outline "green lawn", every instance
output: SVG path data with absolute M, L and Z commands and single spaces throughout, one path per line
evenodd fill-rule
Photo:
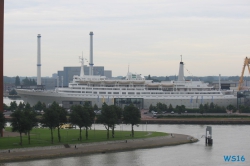
M 51 144 L 51 139 L 50 130 L 48 129 L 36 128 L 31 131 L 31 143 L 29 146 L 28 142 L 28 138 L 27 136 L 23 134 L 23 144 L 21 147 L 19 144 L 20 140 L 20 136 L 14 137 L 9 137 L 5 135 L 7 137 L 0 138 L 0 149 L 11 149 L 15 148 L 32 147 L 36 147 L 56 145 L 67 144 L 72 144 L 87 143 L 94 142 L 109 141 L 120 140 L 133 139 L 130 135 L 132 131 L 115 131 L 115 138 L 111 138 L 112 136 L 110 130 L 110 137 L 108 141 L 106 137 L 108 135 L 107 134 L 106 130 L 89 130 L 88 134 L 90 139 L 86 140 L 85 135 L 85 130 L 82 130 L 82 141 L 78 141 L 79 135 L 79 129 L 62 129 L 60 130 L 61 136 L 61 143 L 58 142 L 57 130 L 53 130 L 54 142 L 54 144 Z M 144 131 L 135 131 L 134 135 L 135 133 L 134 139 L 161 136 L 166 136 L 167 134 L 168 133 L 154 132 L 149 132 L 151 133 Z M 8 131 L 11 131 L 11 127 L 9 127 L 4 130 Z

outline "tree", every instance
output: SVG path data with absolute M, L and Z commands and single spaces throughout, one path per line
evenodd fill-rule
M 93 108 L 87 103 L 85 103 L 84 106 L 78 105 L 72 106 L 72 113 L 70 115 L 70 122 L 73 124 L 78 126 L 80 130 L 79 137 L 80 135 L 80 142 L 82 139 L 82 135 L 81 130 L 84 126 L 86 130 L 85 136 L 86 134 L 86 139 L 88 139 L 88 128 L 91 127 L 94 121 L 95 115 Z
M 202 115 L 204 112 L 204 106 L 201 104 L 200 103 L 199 110 Z
M 35 111 L 32 108 L 28 102 L 23 109 L 24 109 L 24 115 L 27 119 L 26 124 L 27 122 L 26 126 L 27 125 L 26 131 L 28 134 L 28 142 L 30 145 L 30 131 L 31 131 L 33 127 L 37 126 L 37 122 L 38 122 L 36 118 L 36 114 L 37 115 Z
M 172 105 L 170 103 L 169 108 L 169 110 L 172 111 L 173 109 Z
M 156 106 L 157 107 L 157 111 L 160 112 L 162 112 L 164 108 L 163 104 L 160 102 L 158 102 Z
M 19 110 L 17 110 L 10 115 L 12 118 L 12 122 L 11 124 L 13 133 L 14 131 L 18 131 L 20 135 L 20 145 L 22 145 L 22 133 L 26 132 L 27 130 L 27 118 L 25 116 L 23 111 L 18 109 Z
M 37 85 L 36 81 L 33 79 L 32 81 L 32 85 Z
M 27 77 L 26 78 L 22 80 L 22 84 L 25 86 L 29 86 L 30 85 L 29 80 Z
M 169 110 L 168 109 L 166 104 L 163 104 L 163 110 L 165 111 Z
M 51 107 L 47 108 L 46 108 L 42 117 L 42 121 L 41 121 L 44 127 L 49 127 L 49 128 L 51 132 L 51 143 L 53 144 L 54 139 L 53 136 L 53 130 L 57 125 L 59 122 L 59 117 L 58 112 Z
M 185 105 L 181 105 L 181 112 L 184 112 L 186 109 Z
M 25 104 L 21 102 L 20 102 L 18 106 L 17 105 L 17 109 L 22 110 L 23 110 L 23 109 L 25 106 Z
M 44 110 L 46 109 L 46 104 L 44 103 L 40 103 L 42 102 L 38 101 L 37 104 L 36 104 L 33 106 L 35 110 L 41 110 L 39 111 Z
M 133 126 L 139 123 L 140 122 L 141 114 L 139 109 L 132 104 L 128 105 L 130 106 L 125 106 L 124 108 L 123 115 L 123 119 L 126 125 L 127 124 L 131 124 L 132 130 L 132 137 L 134 137 L 134 131 Z
M 55 126 L 57 129 L 58 135 L 58 139 L 60 143 L 61 141 L 60 130 L 60 126 L 65 123 L 67 122 L 67 112 L 63 107 L 59 106 L 59 104 L 55 102 L 53 102 L 52 105 L 51 104 L 49 108 L 57 113 L 58 117 L 56 122 L 56 126 Z
M 151 80 L 151 76 L 149 74 L 147 80 Z
M 179 115 L 180 114 L 182 113 L 182 107 L 177 105 L 175 109 Z
M 17 95 L 17 93 L 15 89 L 12 89 L 9 93 L 9 95 Z
M 1 133 L 2 129 L 4 129 L 4 128 L 6 124 L 6 120 L 4 116 L 3 112 L 0 112 L 0 132 L 2 135 L 2 131 Z M 3 137 L 3 135 L 0 136 Z
M 17 105 L 16 101 L 12 101 L 10 104 L 10 110 L 14 111 L 15 110 L 17 109 Z
M 4 102 L 3 105 L 4 110 L 9 110 L 10 109 L 9 106 L 7 106 Z
M 110 105 L 109 108 L 113 115 L 114 112 L 116 115 L 115 117 L 117 118 L 113 120 L 113 124 L 111 125 L 112 131 L 112 137 L 113 139 L 115 134 L 114 129 L 116 124 L 119 124 L 120 119 L 121 121 L 122 113 L 122 109 L 119 107 L 115 105 Z
M 67 111 L 62 107 L 58 105 L 58 108 L 55 110 L 58 112 L 59 118 L 59 123 L 57 124 L 58 132 L 58 138 L 59 142 L 61 142 L 60 129 L 60 125 L 64 123 L 67 123 Z
M 16 76 L 15 81 L 15 86 L 20 86 L 21 85 L 19 76 Z
M 95 104 L 93 108 L 94 110 L 98 110 L 98 106 Z
M 204 104 L 204 109 L 205 113 L 207 113 L 209 109 L 209 105 L 208 104 Z
M 226 107 L 228 109 L 226 110 L 233 111 L 235 113 L 236 112 L 236 108 L 232 105 L 231 104 Z
M 85 130 L 85 135 L 87 141 L 88 138 L 88 128 L 91 127 L 94 122 L 95 117 L 95 113 L 93 107 L 88 103 L 86 101 L 83 107 L 83 115 L 84 113 L 83 119 Z
M 71 108 L 72 111 L 70 115 L 70 120 L 69 118 L 70 122 L 74 125 L 77 125 L 78 126 L 80 130 L 79 136 L 80 142 L 82 139 L 81 130 L 83 126 L 82 117 L 81 118 L 82 110 L 82 106 L 80 105 L 73 105 Z
M 115 124 L 116 123 L 118 118 L 116 113 L 115 110 L 116 109 L 110 109 L 110 107 L 104 102 L 102 106 L 102 109 L 101 114 L 98 118 L 98 122 L 102 123 L 105 127 L 107 131 L 107 139 L 109 139 L 109 129 L 112 128 L 113 124 Z
M 26 77 L 26 78 L 22 80 L 22 85 L 26 86 L 37 85 L 36 81 L 33 79 L 32 80 Z
M 150 113 L 153 109 L 153 108 L 152 104 L 150 104 L 149 111 Z
M 211 108 L 209 109 L 214 109 L 214 107 L 215 107 L 213 102 L 211 102 L 209 107 Z

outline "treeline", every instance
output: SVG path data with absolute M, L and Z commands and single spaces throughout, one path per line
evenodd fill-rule
M 22 84 L 19 77 L 20 76 L 16 76 L 15 81 L 15 86 L 20 86 L 21 85 L 28 86 L 37 85 L 36 81 L 34 79 L 30 79 L 26 77 L 26 78 L 22 80 Z
M 239 107 L 239 112 L 242 113 L 250 113 L 250 107 L 249 106 L 245 106 L 241 105 Z
M 16 111 L 14 110 L 20 109 L 24 107 L 25 107 L 25 103 L 20 102 L 19 105 L 15 102 L 17 101 L 12 101 L 10 104 L 10 106 L 8 106 L 4 103 L 3 102 L 4 110 Z M 46 108 L 46 104 L 45 103 L 41 103 L 40 101 L 31 108 L 34 110 L 38 110 L 40 111 L 45 109 Z
M 150 113 L 152 111 L 157 111 L 158 113 L 162 113 L 166 111 L 169 112 L 174 111 L 178 113 L 178 114 L 185 113 L 185 111 L 188 111 L 190 113 L 202 113 L 200 114 L 207 113 L 227 113 L 226 109 L 227 110 L 232 111 L 233 113 L 237 111 L 237 108 L 232 105 L 228 105 L 227 107 L 219 106 L 218 105 L 213 103 L 207 104 L 200 104 L 198 109 L 189 109 L 187 108 L 183 105 L 179 106 L 178 104 L 174 109 L 171 104 L 169 106 L 165 105 L 167 104 L 161 103 L 160 102 L 155 105 L 157 106 L 150 105 L 149 109 Z M 239 110 L 240 112 L 245 113 L 250 113 L 250 111 L 249 107 L 247 107 L 241 106 Z
M 43 103 L 39 102 L 32 108 L 29 103 L 25 104 L 21 103 L 15 108 L 15 102 L 12 102 L 11 106 L 10 106 L 13 110 L 13 112 L 10 116 L 12 117 L 11 126 L 13 131 L 19 132 L 20 136 L 20 145 L 22 145 L 22 133 L 26 133 L 28 136 L 29 145 L 30 143 L 30 131 L 40 123 L 43 127 L 47 127 L 50 129 L 51 139 L 51 143 L 54 144 L 54 137 L 53 133 L 54 129 L 58 129 L 57 130 L 58 141 L 61 142 L 60 126 L 66 123 L 70 123 L 79 127 L 79 141 L 83 140 L 82 139 L 82 128 L 86 129 L 85 130 L 85 138 L 88 139 L 88 130 L 93 124 L 96 121 L 104 125 L 107 131 L 107 140 L 110 136 L 109 132 L 112 130 L 112 137 L 115 138 L 115 133 L 114 129 L 116 125 L 122 122 L 126 124 L 131 124 L 132 127 L 131 132 L 131 136 L 134 137 L 134 132 L 133 127 L 139 123 L 141 117 L 140 110 L 132 104 L 125 106 L 123 111 L 120 107 L 113 105 L 108 105 L 105 103 L 103 103 L 101 113 L 99 116 L 96 116 L 94 109 L 90 104 L 86 102 L 83 106 L 81 105 L 76 105 L 71 108 L 72 111 L 69 113 L 62 107 L 58 103 L 54 102 L 48 107 Z M 2 129 L 5 125 L 6 121 L 2 113 L 0 113 L 0 126 Z M 45 112 L 38 118 L 36 110 L 41 110 L 41 109 Z

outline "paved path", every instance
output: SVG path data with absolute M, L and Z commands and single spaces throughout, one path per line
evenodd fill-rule
M 197 139 L 190 139 L 193 137 L 186 135 L 178 134 L 174 134 L 173 133 L 174 137 L 168 136 L 158 137 L 154 137 L 143 139 L 132 139 L 120 141 L 111 141 L 95 143 L 76 144 L 78 145 L 71 144 L 69 149 L 62 146 L 40 147 L 35 148 L 15 149 L 10 150 L 10 154 L 8 150 L 0 150 L 0 162 L 20 161 L 25 160 L 43 159 L 47 158 L 68 157 L 68 156 L 83 155 L 98 153 L 105 153 L 119 151 L 124 151 L 145 148 L 150 148 L 182 144 L 186 143 L 190 143 L 198 141 Z

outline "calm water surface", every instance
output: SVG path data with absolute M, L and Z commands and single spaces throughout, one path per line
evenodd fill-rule
M 163 147 L 162 148 L 144 149 L 131 151 L 101 154 L 53 159 L 49 159 L 32 161 L 7 163 L 2 164 L 6 166 L 44 166 L 42 165 L 65 166 L 79 165 L 90 166 L 97 166 L 101 165 L 108 166 L 126 166 L 130 165 L 137 166 L 159 166 L 163 165 L 178 166 L 211 166 L 236 165 L 234 166 L 243 165 L 249 166 L 250 164 L 250 125 L 212 125 L 214 146 L 205 146 L 205 139 L 200 137 L 205 134 L 206 125 L 148 125 L 144 124 L 134 128 L 138 131 L 139 130 L 156 131 L 172 133 L 189 134 L 201 140 L 197 143 Z M 245 160 L 244 162 L 224 162 L 224 155 L 244 156 Z M 130 126 L 126 125 L 120 126 L 118 125 L 116 129 L 119 130 L 130 130 Z M 104 129 L 103 125 L 95 125 L 95 129 Z
M 20 99 L 22 98 L 13 99 L 7 98 L 9 97 L 4 97 L 3 99 L 3 103 L 4 103 L 9 106 L 11 105 L 9 104 L 13 101 L 17 101 L 16 102 L 18 106 L 20 102 L 22 102 L 24 101 Z

